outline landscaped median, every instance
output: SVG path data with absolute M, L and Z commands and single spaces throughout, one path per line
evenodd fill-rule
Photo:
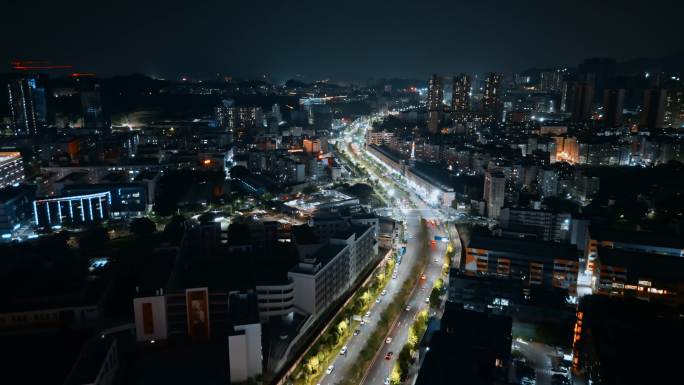
M 402 348 L 391 372 L 390 380 L 393 385 L 399 384 L 407 379 L 409 369 L 414 361 L 420 339 L 427 329 L 428 321 L 429 319 L 427 310 L 419 311 L 414 319 L 413 325 L 409 326 L 407 343 Z
M 424 220 L 421 220 L 421 230 L 420 234 L 421 248 L 416 262 L 413 267 L 409 276 L 402 284 L 401 288 L 387 308 L 381 314 L 380 319 L 375 328 L 367 340 L 360 353 L 359 358 L 341 383 L 345 385 L 356 385 L 360 383 L 368 370 L 376 354 L 384 342 L 387 335 L 392 324 L 404 309 L 405 305 L 416 286 L 417 282 L 417 277 L 422 274 L 426 267 L 429 259 L 428 256 L 430 252 L 429 239 L 429 235 L 427 225 Z
M 344 346 L 359 323 L 353 316 L 363 314 L 367 311 L 385 287 L 391 278 L 395 265 L 394 259 L 390 258 L 383 267 L 379 268 L 372 279 L 355 293 L 352 299 L 329 326 L 308 350 L 296 368 L 289 377 L 289 382 L 298 385 L 315 385 L 325 373 L 325 370 L 339 353 L 340 349 Z

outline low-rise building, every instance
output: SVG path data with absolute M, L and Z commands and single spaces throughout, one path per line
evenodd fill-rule
M 549 242 L 535 241 L 486 236 L 474 234 L 466 248 L 466 256 L 462 267 L 466 273 L 481 275 L 491 275 L 519 279 L 530 285 L 539 285 L 567 289 L 570 293 L 574 293 L 576 289 L 579 267 L 579 254 L 575 246 Z
M 630 251 L 605 247 L 598 247 L 596 269 L 598 270 L 597 293 L 603 295 L 623 297 L 632 297 L 648 301 L 655 301 L 675 306 L 684 303 L 684 279 L 682 279 L 682 271 L 684 271 L 684 259 L 676 256 Z

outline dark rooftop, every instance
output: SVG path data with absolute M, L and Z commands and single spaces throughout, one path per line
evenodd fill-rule
M 316 244 L 320 242 L 320 239 L 316 235 L 311 227 L 307 225 L 302 225 L 298 226 L 292 226 L 292 234 L 294 241 L 298 244 Z
M 591 226 L 590 231 L 592 239 L 625 243 L 634 244 L 650 245 L 669 248 L 684 249 L 684 238 L 670 237 L 661 233 L 642 231 L 617 231 L 610 229 Z
M 19 196 L 24 194 L 35 195 L 36 186 L 28 185 L 21 185 L 17 186 L 10 186 L 0 189 L 0 204 L 14 199 Z
M 536 241 L 509 238 L 495 237 L 478 234 L 473 234 L 468 247 L 526 255 L 543 257 L 551 259 L 555 258 L 578 259 L 578 253 L 576 247 L 569 245 L 550 242 Z
M 237 292 L 231 293 L 229 298 L 230 316 L 233 326 L 252 324 L 259 323 L 259 316 L 257 299 L 255 291 L 249 291 L 247 292 Z
M 628 276 L 637 275 L 641 278 L 649 278 L 675 282 L 684 282 L 684 258 L 667 255 L 641 252 L 636 252 L 610 248 L 606 247 L 598 247 L 598 254 L 601 264 L 626 267 Z

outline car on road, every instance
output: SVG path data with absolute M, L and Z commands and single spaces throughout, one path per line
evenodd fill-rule
M 409 312 L 410 310 L 411 312 L 411 306 L 409 305 L 410 306 L 406 306 L 405 311 Z
M 353 334 L 355 336 L 359 335 L 360 333 L 360 329 L 356 329 Z
M 361 320 L 360 323 L 361 326 L 364 326 L 365 325 L 365 321 L 363 320 Z
M 391 337 L 387 337 L 385 341 L 386 344 L 390 344 L 392 342 L 392 338 Z
M 379 297 L 378 297 L 375 302 L 377 303 L 375 304 L 379 304 L 381 302 L 381 298 Z
M 390 385 L 390 377 L 386 377 L 383 383 L 383 385 Z
M 434 258 L 434 263 L 438 263 L 438 259 L 436 258 Z
M 389 351 L 385 356 L 385 360 L 391 360 L 393 356 L 393 352 L 391 351 Z
M 346 354 L 348 349 L 346 345 L 342 347 L 340 351 L 340 355 L 344 355 Z
M 387 293 L 386 289 L 385 291 L 384 289 L 381 293 L 382 296 L 385 296 Z
M 368 318 L 370 317 L 371 313 L 372 312 L 368 311 L 365 313 L 365 317 Z
M 392 279 L 397 279 L 397 275 L 395 272 L 392 276 Z
M 430 300 L 428 296 L 427 298 L 426 296 L 425 303 L 429 303 Z
M 331 374 L 332 373 L 334 369 L 334 365 L 330 365 L 326 370 L 327 375 L 328 374 Z

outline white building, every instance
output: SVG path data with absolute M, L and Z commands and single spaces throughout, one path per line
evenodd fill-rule
M 136 339 L 138 342 L 165 341 L 168 337 L 166 297 L 162 295 L 158 296 L 134 298 L 134 313 L 135 321 Z
M 295 285 L 295 306 L 307 313 L 317 317 L 344 294 L 350 286 L 350 249 L 348 245 L 334 244 L 329 244 L 320 248 L 308 256 L 301 258 L 299 264 L 287 274 Z
M 229 363 L 231 383 L 242 382 L 262 374 L 262 361 L 261 324 L 257 322 L 248 324 L 234 325 L 235 332 L 228 337 L 229 349 Z
M 288 318 L 292 317 L 295 311 L 295 286 L 293 281 L 289 280 L 287 283 L 280 285 L 257 285 L 256 288 L 258 303 L 259 316 L 262 321 L 266 321 L 272 317 L 279 317 Z

